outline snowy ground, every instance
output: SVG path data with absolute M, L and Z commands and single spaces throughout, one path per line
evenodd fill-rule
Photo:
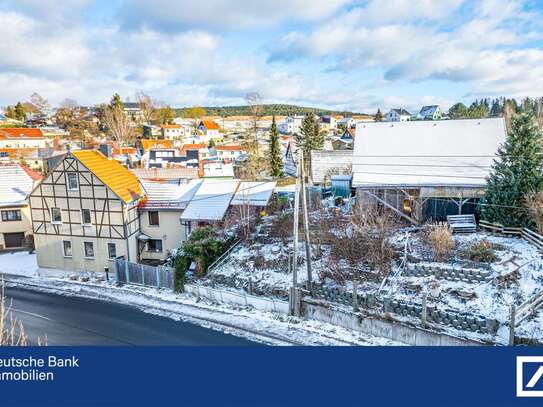
M 497 260 L 492 263 L 484 264 L 466 261 L 461 267 L 491 271 L 489 281 L 473 283 L 462 281 L 452 281 L 430 277 L 419 277 L 403 276 L 389 279 L 382 292 L 390 292 L 393 298 L 421 304 L 422 294 L 430 284 L 438 287 L 439 295 L 435 298 L 429 298 L 429 305 L 437 305 L 439 309 L 470 313 L 498 320 L 501 327 L 495 340 L 506 343 L 508 334 L 506 328 L 509 318 L 511 305 L 518 306 L 543 289 L 543 258 L 535 247 L 523 239 L 519 238 L 494 236 L 484 233 L 454 235 L 457 255 L 484 238 L 495 245 Z M 292 275 L 287 272 L 287 254 L 291 249 L 291 245 L 283 245 L 279 239 L 269 237 L 239 247 L 224 264 L 213 272 L 219 282 L 226 281 L 238 288 L 247 288 L 249 279 L 254 290 L 264 295 L 276 295 L 287 292 L 292 283 Z M 428 247 L 424 247 L 419 233 L 411 233 L 411 253 L 419 259 L 418 265 L 446 268 L 451 266 L 451 262 L 437 262 L 428 260 Z M 543 340 L 543 315 L 524 321 L 518 331 L 520 335 Z M 322 257 L 314 259 L 314 279 L 319 282 L 319 271 L 327 267 L 326 248 Z M 500 277 L 506 276 L 518 268 L 519 275 L 511 285 L 505 287 L 499 284 Z M 400 231 L 393 237 L 392 242 L 399 252 L 403 252 L 405 231 Z M 368 281 L 359 286 L 360 291 L 377 293 L 381 283 Z M 329 279 L 324 279 L 325 286 L 337 286 L 348 291 L 353 288 L 349 280 L 341 284 Z M 304 282 L 306 278 L 303 265 L 299 274 L 299 282 Z M 478 333 L 466 332 L 467 336 L 480 339 Z M 303 244 L 298 255 L 303 259 L 305 255 Z M 419 293 L 407 288 L 418 287 Z M 453 267 L 460 267 L 459 263 L 455 263 Z M 443 327 L 447 332 L 451 329 Z
M 230 333 L 263 343 L 278 345 L 332 345 L 336 346 L 353 345 L 371 346 L 378 345 L 402 345 L 387 339 L 369 336 L 362 333 L 315 321 L 309 321 L 278 314 L 258 311 L 244 307 L 236 307 L 199 300 L 187 294 L 177 294 L 168 291 L 139 287 L 116 287 L 111 284 L 94 280 L 87 282 L 72 281 L 68 279 L 69 273 L 61 270 L 39 269 L 36 264 L 36 257 L 25 252 L 0 254 L 0 270 L 7 285 L 25 286 L 31 289 L 66 295 L 88 297 L 128 304 L 139 308 L 147 312 L 189 322 Z
M 475 313 L 506 323 L 509 317 L 510 308 L 512 304 L 519 305 L 543 289 L 543 259 L 535 247 L 521 238 L 501 237 L 488 235 L 483 233 L 474 233 L 472 234 L 454 236 L 457 248 L 463 249 L 483 239 L 500 246 L 501 250 L 496 250 L 497 261 L 489 264 L 492 280 L 487 282 L 473 283 L 442 280 L 437 281 L 441 293 L 435 302 L 446 308 Z M 420 295 L 412 294 L 400 289 L 407 284 L 417 285 L 423 288 L 431 281 L 436 281 L 434 277 L 403 277 L 398 280 L 400 288 L 395 296 L 412 300 L 420 299 Z M 508 274 L 518 268 L 520 275 L 518 280 L 508 288 L 500 287 L 497 281 L 498 277 Z M 417 265 L 448 267 L 450 263 L 431 262 L 423 261 Z M 455 294 L 459 291 L 475 295 L 472 299 L 464 299 Z

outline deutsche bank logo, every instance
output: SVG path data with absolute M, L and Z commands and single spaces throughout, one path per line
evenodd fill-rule
M 543 356 L 517 356 L 517 360 L 516 377 L 517 381 L 516 392 L 517 397 L 543 397 Z

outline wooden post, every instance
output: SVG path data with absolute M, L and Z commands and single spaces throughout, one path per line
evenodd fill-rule
M 356 312 L 358 311 L 358 307 L 357 288 L 357 283 L 356 276 L 353 280 L 353 291 L 352 295 L 353 307 L 353 311 Z
M 516 313 L 516 309 L 514 305 L 512 305 L 510 309 L 509 333 L 509 346 L 514 346 L 515 335 Z
M 422 306 L 421 319 L 421 323 L 422 327 L 426 327 L 427 321 L 427 301 L 428 293 L 426 292 L 425 291 L 422 300 Z
M 305 178 L 304 161 L 304 154 L 302 150 L 300 165 L 302 168 L 301 180 L 302 192 L 302 205 L 303 211 L 304 233 L 304 238 L 306 257 L 307 281 L 307 288 L 311 296 L 313 295 L 311 253 L 309 233 L 308 207 L 307 202 L 307 198 Z
M 293 300 L 292 305 L 293 305 L 291 314 L 295 316 L 299 316 L 299 308 L 297 305 L 298 302 L 296 297 L 298 293 L 296 289 L 298 281 L 297 276 L 297 268 L 298 246 L 298 229 L 299 207 L 300 189 L 300 185 L 301 165 L 300 160 L 298 160 L 297 167 L 297 176 L 296 180 L 294 212 L 293 229 L 293 247 L 292 284 L 293 289 L 292 292 Z
M 161 270 L 159 265 L 156 269 L 156 276 L 157 284 L 157 288 L 160 288 L 161 284 Z
M 294 288 L 295 292 L 294 301 L 295 299 L 294 309 L 295 313 L 293 314 L 296 316 L 300 316 L 301 314 L 301 289 L 297 287 Z

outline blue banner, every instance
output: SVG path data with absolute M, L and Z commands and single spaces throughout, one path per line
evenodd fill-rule
M 433 406 L 543 406 L 543 351 L 537 348 L 424 348 L 370 347 L 366 348 L 198 347 L 143 347 L 139 348 L 117 347 L 45 347 L 41 348 L 0 348 L 0 406 L 71 406 L 249 406 L 254 407 L 297 406 Z

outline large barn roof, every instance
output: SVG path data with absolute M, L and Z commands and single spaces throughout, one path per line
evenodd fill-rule
M 357 124 L 353 160 L 353 186 L 364 188 L 395 187 L 438 187 L 442 186 L 473 187 L 483 187 L 500 144 L 505 141 L 506 133 L 504 120 L 500 118 L 485 119 L 368 123 Z

